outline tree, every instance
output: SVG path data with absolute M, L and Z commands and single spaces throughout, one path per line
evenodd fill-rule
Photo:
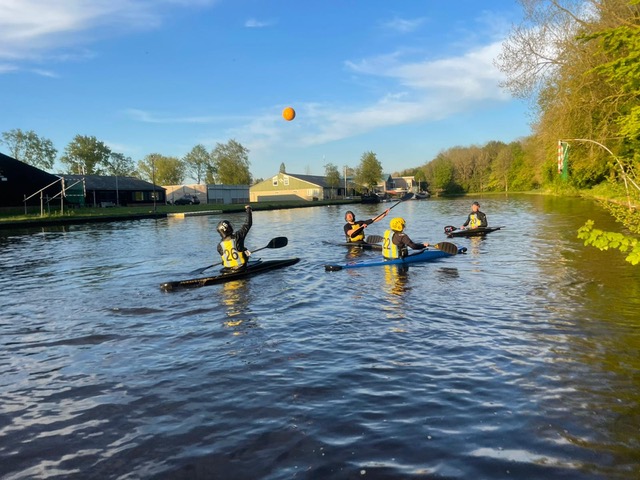
M 211 158 L 208 151 L 206 149 L 201 143 L 192 148 L 192 150 L 185 155 L 183 159 L 183 163 L 185 168 L 186 174 L 195 180 L 199 185 L 206 176 L 208 172 L 212 172 L 215 176 L 215 169 L 213 166 Z
M 179 159 L 175 157 L 167 157 L 156 153 L 147 155 L 143 160 L 138 162 L 138 170 L 140 177 L 157 185 L 179 185 L 183 183 L 185 175 L 183 162 Z
M 251 175 L 249 169 L 248 150 L 239 143 L 233 139 L 224 144 L 217 143 L 211 154 L 213 165 L 216 170 L 219 183 L 230 185 L 251 185 Z
M 286 173 L 286 167 L 283 161 L 280 166 L 279 173 L 284 173 L 282 174 Z
M 105 172 L 106 174 L 116 176 L 132 176 L 136 173 L 134 164 L 131 158 L 121 153 L 112 152 L 110 155 L 110 159 Z
M 6 144 L 10 154 L 13 158 L 35 167 L 46 170 L 52 169 L 57 155 L 57 151 L 50 140 L 45 138 L 41 138 L 33 131 L 24 132 L 19 129 L 14 129 L 7 132 L 3 132 L 0 142 Z
M 331 198 L 333 198 L 333 190 L 339 187 L 341 182 L 340 174 L 337 166 L 331 163 L 327 163 L 329 164 L 324 165 L 325 171 L 325 176 L 327 185 L 331 188 Z
M 425 172 L 428 182 L 432 187 L 435 194 L 447 193 L 451 190 L 454 183 L 454 169 L 451 160 L 441 154 L 425 166 Z
M 63 164 L 68 164 L 68 173 L 89 175 L 96 174 L 101 175 L 108 166 L 111 150 L 102 142 L 98 140 L 93 136 L 88 136 L 76 135 L 73 140 L 69 143 L 65 149 L 65 154 L 60 159 Z
M 361 157 L 360 165 L 356 169 L 356 182 L 361 185 L 370 190 L 373 190 L 378 184 L 382 176 L 382 166 L 377 158 L 376 154 L 370 151 L 366 151 Z

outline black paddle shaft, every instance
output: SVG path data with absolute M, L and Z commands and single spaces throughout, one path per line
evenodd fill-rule
M 394 208 L 401 203 L 413 197 L 413 193 L 407 193 L 388 209 L 389 211 Z M 363 226 L 356 230 L 351 234 L 352 238 L 355 235 L 359 234 L 365 227 Z M 379 219 L 384 215 L 386 211 L 373 218 L 373 222 L 375 222 Z

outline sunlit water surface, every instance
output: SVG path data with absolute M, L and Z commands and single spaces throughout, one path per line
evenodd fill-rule
M 583 200 L 522 196 L 480 199 L 491 224 L 506 227 L 482 239 L 455 239 L 468 253 L 412 267 L 406 273 L 390 266 L 325 273 L 323 264 L 347 262 L 358 254 L 328 243 L 339 240 L 346 208 L 367 219 L 391 205 L 359 205 L 256 212 L 246 246 L 260 248 L 276 235 L 290 238 L 286 249 L 259 251 L 261 259 L 301 257 L 299 264 L 241 281 L 171 293 L 161 292 L 160 283 L 189 277 L 188 272 L 214 262 L 217 216 L 95 224 L 0 233 L 0 478 L 315 479 L 501 479 L 607 479 L 640 478 L 640 268 L 625 263 L 620 254 L 583 247 L 575 232 L 589 217 L 601 228 L 617 228 L 597 205 Z M 415 241 L 445 242 L 443 227 L 464 222 L 471 199 L 405 201 L 391 212 L 407 219 L 407 231 Z M 367 234 L 382 234 L 387 220 L 368 227 Z M 238 226 L 245 215 L 236 213 L 227 217 Z M 361 258 L 379 255 L 366 251 Z

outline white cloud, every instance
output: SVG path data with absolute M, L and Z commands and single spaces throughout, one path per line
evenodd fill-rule
M 245 22 L 244 26 L 248 28 L 263 28 L 271 26 L 272 26 L 276 23 L 273 21 L 263 21 L 252 18 L 250 18 Z
M 162 23 L 163 16 L 168 8 L 207 5 L 214 0 L 69 0 L 62 1 L 46 0 L 0 0 L 0 59 L 27 60 L 37 59 L 46 53 L 87 43 L 102 35 L 117 35 L 123 31 L 156 28 Z
M 163 116 L 137 109 L 127 109 L 124 112 L 128 117 L 135 121 L 143 123 L 162 124 L 209 124 L 225 120 L 229 118 L 228 116 L 221 117 L 211 116 L 183 116 L 179 117 L 171 116 Z
M 425 23 L 425 18 L 408 19 L 394 18 L 394 19 L 384 23 L 382 27 L 401 33 L 409 33 L 414 31 L 420 27 L 421 25 Z

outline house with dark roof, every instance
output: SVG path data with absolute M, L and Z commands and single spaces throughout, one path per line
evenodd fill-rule
M 77 204 L 96 207 L 149 205 L 155 202 L 162 204 L 166 203 L 166 190 L 162 187 L 138 178 L 126 176 L 78 175 L 66 175 L 61 175 L 68 186 L 74 185 L 78 187 L 71 187 L 67 193 L 68 202 Z
M 306 200 L 310 201 L 327 199 L 336 195 L 339 188 L 338 186 L 332 188 L 327 184 L 326 177 L 320 176 L 292 174 L 281 172 L 272 177 L 256 184 L 250 187 L 249 191 L 251 202 L 299 200 Z

